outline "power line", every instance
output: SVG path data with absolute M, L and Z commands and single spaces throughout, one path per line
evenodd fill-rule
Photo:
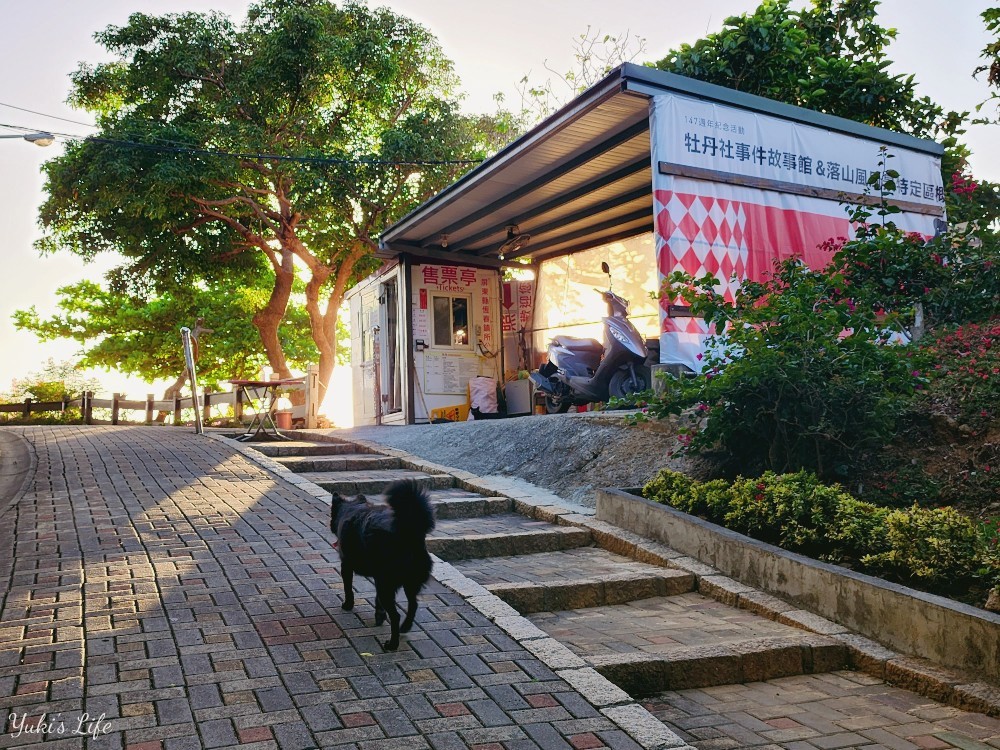
M 88 142 L 165 153 L 175 153 L 214 157 L 229 158 L 246 161 L 273 161 L 325 165 L 344 165 L 349 164 L 387 166 L 438 166 L 480 164 L 482 159 L 430 160 L 401 160 L 341 158 L 320 156 L 314 157 L 265 153 L 235 152 L 179 146 L 171 146 L 95 136 L 85 136 L 49 131 L 44 131 L 64 140 Z M 0 123 L 0 127 L 16 130 L 27 133 L 39 132 L 38 129 Z
M 52 119 L 59 120 L 73 124 L 81 125 L 92 128 L 98 127 L 90 123 L 85 123 L 62 117 L 41 112 L 2 102 L 0 102 L 0 106 L 9 108 L 41 116 Z

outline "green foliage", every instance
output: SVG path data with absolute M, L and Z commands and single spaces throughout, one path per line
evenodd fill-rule
M 1000 317 L 981 324 L 972 323 L 960 326 L 942 328 L 920 344 L 922 360 L 929 364 L 930 387 L 918 399 L 922 408 L 934 409 L 953 416 L 959 424 L 966 425 L 976 431 L 984 431 L 998 419 L 1000 400 Z
M 887 50 L 897 31 L 880 25 L 875 21 L 879 0 L 815 0 L 803 10 L 792 10 L 790 0 L 764 0 L 752 14 L 727 18 L 721 31 L 691 44 L 685 44 L 655 64 L 657 68 L 788 103 L 893 130 L 928 137 L 935 135 L 947 119 L 942 109 L 926 98 L 917 96 L 913 76 L 891 74 Z
M 911 509 L 890 511 L 885 518 L 885 535 L 886 551 L 865 556 L 861 561 L 868 567 L 899 575 L 909 576 L 929 586 L 939 587 L 974 578 L 984 560 L 983 541 L 976 523 L 952 508 L 946 507 L 930 509 L 915 506 Z
M 708 417 L 703 428 L 695 429 L 687 441 L 693 450 L 723 448 L 731 465 L 742 471 L 781 471 L 807 469 L 825 478 L 842 477 L 862 453 L 881 447 L 891 437 L 896 414 L 904 398 L 912 392 L 916 378 L 896 349 L 884 346 L 886 323 L 876 323 L 874 311 L 865 311 L 837 296 L 838 286 L 845 281 L 835 274 L 811 271 L 794 258 L 777 265 L 774 275 L 764 282 L 744 281 L 731 304 L 714 290 L 714 276 L 697 280 L 677 272 L 666 281 L 664 295 L 672 300 L 680 296 L 691 304 L 693 313 L 723 332 L 715 337 L 702 375 L 674 386 L 665 396 L 666 405 L 649 407 L 656 414 L 684 407 L 693 409 L 696 417 Z
M 379 266 L 373 255 L 381 229 L 456 178 L 473 161 L 484 158 L 489 140 L 482 132 L 487 120 L 460 115 L 452 66 L 427 28 L 390 11 L 349 2 L 340 7 L 323 0 L 261 0 L 250 7 L 242 25 L 219 13 L 133 14 L 124 26 L 108 28 L 95 35 L 110 61 L 81 67 L 72 75 L 71 103 L 96 117 L 99 135 L 67 146 L 65 152 L 45 165 L 47 199 L 40 210 L 41 252 L 69 251 L 86 258 L 111 250 L 127 259 L 110 277 L 113 290 L 139 296 L 172 293 L 179 281 L 258 286 L 261 278 L 274 285 L 252 316 L 273 368 L 286 370 L 278 327 L 292 293 L 294 275 L 304 275 L 308 322 L 319 356 L 322 383 L 327 383 L 335 360 L 337 315 L 345 290 Z
M 119 294 L 93 282 L 83 281 L 57 289 L 59 313 L 43 319 L 34 307 L 14 313 L 17 328 L 32 331 L 40 340 L 73 339 L 83 347 L 79 365 L 84 368 L 102 368 L 139 376 L 148 381 L 178 378 L 185 370 L 179 330 L 184 326 L 194 329 L 197 320 L 204 318 L 204 326 L 212 331 L 199 336 L 198 376 L 204 385 L 215 388 L 228 379 L 255 376 L 264 362 L 260 340 L 250 318 L 268 296 L 265 290 L 248 287 L 233 288 L 224 283 L 184 285 L 165 293 L 139 296 Z M 315 347 L 307 334 L 308 326 L 301 306 L 293 306 L 281 330 L 284 348 L 294 366 L 303 368 L 315 359 Z
M 838 485 L 823 485 L 815 475 L 807 472 L 779 475 L 769 471 L 756 478 L 738 478 L 730 484 L 716 480 L 702 484 L 672 470 L 663 470 L 643 488 L 643 497 L 691 513 L 697 513 L 736 531 L 790 550 L 858 567 L 864 571 L 932 591 L 980 603 L 987 589 L 1000 583 L 999 519 L 979 523 L 951 508 L 922 508 L 890 509 L 852 497 Z
M 40 371 L 29 373 L 22 378 L 15 378 L 12 382 L 9 390 L 0 395 L 0 400 L 7 402 L 22 401 L 29 397 L 35 401 L 58 401 L 63 399 L 70 400 L 77 398 L 85 391 L 97 391 L 100 386 L 99 381 L 82 373 L 86 366 L 76 362 L 66 361 L 58 362 L 50 358 Z
M 858 500 L 848 495 L 841 497 L 834 510 L 833 519 L 826 533 L 827 538 L 836 551 L 835 558 L 859 560 L 866 555 L 879 553 L 886 548 L 886 519 L 891 511 L 887 508 L 873 503 Z
M 737 479 L 730 487 L 728 508 L 722 520 L 727 527 L 794 551 L 812 551 L 821 550 L 837 504 L 845 495 L 838 487 L 828 487 L 820 483 L 817 477 L 809 472 L 782 475 L 766 472 L 757 479 Z

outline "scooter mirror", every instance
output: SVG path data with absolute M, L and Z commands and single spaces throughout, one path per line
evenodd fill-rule
M 601 267 L 603 273 L 609 275 L 610 277 L 610 268 L 607 262 L 602 262 Z

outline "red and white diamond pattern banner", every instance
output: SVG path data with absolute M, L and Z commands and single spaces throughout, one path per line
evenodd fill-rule
M 809 188 L 853 194 L 861 193 L 870 170 L 877 168 L 878 142 L 865 137 L 849 136 L 724 105 L 665 95 L 653 97 L 651 104 L 651 146 L 657 266 L 661 280 L 678 270 L 696 277 L 715 276 L 717 288 L 730 302 L 744 279 L 762 281 L 773 271 L 775 262 L 799 255 L 809 267 L 820 268 L 829 261 L 828 252 L 820 247 L 829 240 L 854 236 L 846 209 L 838 200 L 803 194 Z M 699 371 L 709 332 L 702 319 L 667 316 L 668 306 L 681 300 L 661 300 L 661 363 L 683 363 Z M 896 180 L 906 184 L 905 198 L 911 203 L 941 205 L 940 160 L 928 153 L 896 149 L 891 166 L 909 177 Z M 892 217 L 899 228 L 933 237 L 935 216 L 925 213 L 903 212 Z M 659 169 L 661 164 L 701 170 L 705 177 L 699 180 Z M 774 184 L 775 189 L 746 186 L 750 182 Z

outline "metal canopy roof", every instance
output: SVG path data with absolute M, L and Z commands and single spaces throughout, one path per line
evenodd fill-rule
M 406 253 L 452 262 L 497 265 L 518 258 L 540 260 L 651 231 L 653 219 L 648 98 L 656 94 L 672 92 L 744 108 L 904 148 L 940 155 L 944 149 L 938 144 L 645 67 L 626 63 L 526 134 L 407 215 L 381 234 L 381 254 L 388 256 Z M 531 235 L 527 244 L 501 253 L 501 246 L 513 235 Z

